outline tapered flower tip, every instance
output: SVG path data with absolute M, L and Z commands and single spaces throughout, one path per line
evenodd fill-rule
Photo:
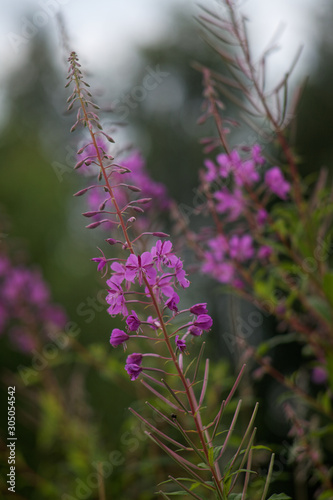
M 196 321 L 194 321 L 193 325 L 203 330 L 208 330 L 212 327 L 213 321 L 211 317 L 209 315 L 205 314 L 202 314 L 197 317 Z
M 186 350 L 186 343 L 184 339 L 179 338 L 179 335 L 176 335 L 175 340 L 176 345 L 178 349 L 182 352 Z
M 194 305 L 190 308 L 190 312 L 195 315 L 200 315 L 207 314 L 208 312 L 207 307 L 207 303 L 199 303 Z
M 142 362 L 143 355 L 139 353 L 133 353 L 127 357 L 126 364 L 129 365 L 134 364 L 140 366 Z
M 141 322 L 138 317 L 135 311 L 132 310 L 132 314 L 128 316 L 126 320 L 126 324 L 128 325 L 128 329 L 131 331 L 137 331 L 139 328 L 141 324 Z
M 116 328 L 112 331 L 110 339 L 110 344 L 114 347 L 116 347 L 120 345 L 129 339 L 131 337 L 122 330 Z
M 131 380 L 132 381 L 136 380 L 142 371 L 142 367 L 141 367 L 136 364 L 126 364 L 125 367 L 125 369 L 129 375 Z

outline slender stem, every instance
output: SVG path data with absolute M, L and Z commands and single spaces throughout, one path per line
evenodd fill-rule
M 164 321 L 162 313 L 159 307 L 158 302 L 152 287 L 144 275 L 143 280 L 149 292 L 155 310 L 158 318 L 166 345 L 183 386 L 189 403 L 192 417 L 194 421 L 198 436 L 199 437 L 206 460 L 209 465 L 218 494 L 221 499 L 223 498 L 223 490 L 221 482 L 221 474 L 217 463 L 212 466 L 209 461 L 209 455 L 208 450 L 211 445 L 206 443 L 202 424 L 199 411 L 192 396 L 190 383 L 188 383 L 180 367 L 174 351 L 171 345 Z M 115 208 L 124 237 L 126 241 L 128 250 L 135 255 L 135 252 L 127 231 L 126 225 L 123 219 L 122 212 L 119 207 L 111 186 L 109 180 L 96 139 L 80 90 L 80 82 L 75 70 L 74 77 L 78 94 L 85 120 L 88 126 L 93 145 L 96 151 L 97 159 L 100 168 L 105 182 L 105 186 L 109 192 L 111 200 Z

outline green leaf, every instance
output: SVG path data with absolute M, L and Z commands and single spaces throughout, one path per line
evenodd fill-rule
M 215 462 L 214 455 L 214 448 L 212 447 L 213 448 L 209 448 L 208 453 L 208 457 L 209 463 L 212 467 L 214 464 L 214 460 Z
M 333 497 L 333 490 L 331 489 L 326 491 L 321 494 L 320 495 L 317 499 L 318 500 L 331 500 Z

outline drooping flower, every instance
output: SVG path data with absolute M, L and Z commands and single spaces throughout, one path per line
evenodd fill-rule
M 127 341 L 130 337 L 126 332 L 117 328 L 116 328 L 112 330 L 112 331 L 110 339 L 110 344 L 114 347 L 116 347 L 122 344 Z
M 195 315 L 207 314 L 208 312 L 207 307 L 207 303 L 199 303 L 194 305 L 190 308 L 190 312 Z
M 184 288 L 186 288 L 190 286 L 190 282 L 189 281 L 186 277 L 186 274 L 183 268 L 183 264 L 181 260 L 179 259 L 177 259 L 177 261 L 175 265 L 176 278 L 179 284 Z
M 126 322 L 126 323 L 128 326 L 129 331 L 137 331 L 139 328 L 141 324 L 141 322 L 138 317 L 136 312 L 133 310 L 132 309 L 132 314 L 127 317 Z
M 213 321 L 211 317 L 207 314 L 202 314 L 197 317 L 197 318 L 193 323 L 194 326 L 206 331 L 207 331 L 212 327 Z
M 141 353 L 133 353 L 128 356 L 126 360 L 126 364 L 135 364 L 139 366 L 140 366 L 142 362 L 143 356 Z
M 168 298 L 166 302 L 165 301 L 165 306 L 167 306 L 170 310 L 174 312 L 178 312 L 178 309 L 177 304 L 179 303 L 180 299 L 177 293 L 175 291 L 172 296 Z
M 184 352 L 186 349 L 186 344 L 185 340 L 180 338 L 179 335 L 176 335 L 175 340 L 176 345 L 178 349 L 182 352 Z
M 129 375 L 130 376 L 130 380 L 133 381 L 137 379 L 141 372 L 144 369 L 136 364 L 132 363 L 131 364 L 127 364 L 125 365 L 125 369 Z
M 189 333 L 194 336 L 201 336 L 203 332 L 204 331 L 200 328 L 196 326 L 192 325 L 188 330 L 188 334 Z
M 271 191 L 282 199 L 285 200 L 290 189 L 290 184 L 285 180 L 282 172 L 279 167 L 276 166 L 269 169 L 265 174 L 264 182 Z

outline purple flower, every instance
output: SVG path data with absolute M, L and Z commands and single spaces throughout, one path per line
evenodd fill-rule
M 266 210 L 264 209 L 259 209 L 258 213 L 257 214 L 257 223 L 259 226 L 263 226 L 266 222 L 268 217 L 268 214 Z
M 211 317 L 209 315 L 205 314 L 202 314 L 197 317 L 197 318 L 193 323 L 193 325 L 203 330 L 207 331 L 212 327 L 213 321 Z
M 230 253 L 230 257 L 242 262 L 251 258 L 252 258 L 254 254 L 253 243 L 252 237 L 249 235 L 237 236 L 239 235 L 235 235 L 231 237 L 229 243 Z
M 172 242 L 167 240 L 165 241 L 158 240 L 155 245 L 151 250 L 151 254 L 157 263 L 157 268 L 162 272 L 161 264 L 165 264 L 168 267 L 174 267 L 174 263 L 178 260 L 176 256 L 171 252 L 172 248 Z
M 248 185 L 252 185 L 253 183 L 258 182 L 260 178 L 259 174 L 256 169 L 256 164 L 252 160 L 248 160 L 243 162 L 243 163 L 234 173 L 235 177 L 235 181 L 238 186 Z
M 154 266 L 153 258 L 150 252 L 144 252 L 141 256 L 132 254 L 128 258 L 126 264 L 126 268 L 125 279 L 131 282 L 134 282 L 136 276 L 138 276 L 140 287 L 142 284 L 144 274 L 148 279 L 153 281 L 156 277 L 156 270 Z
M 255 163 L 259 165 L 263 165 L 265 163 L 265 159 L 261 154 L 261 146 L 258 144 L 254 144 L 251 151 L 252 155 L 252 158 Z
M 171 311 L 178 312 L 178 309 L 177 304 L 178 304 L 180 299 L 177 293 L 174 292 L 172 296 L 165 302 L 165 306 L 167 306 Z
M 219 173 L 222 178 L 226 178 L 228 175 L 231 169 L 231 165 L 232 166 L 228 155 L 223 153 L 220 153 L 216 158 L 217 162 L 219 165 Z
M 327 370 L 322 367 L 318 366 L 314 368 L 312 372 L 311 378 L 314 383 L 318 385 L 324 384 L 327 382 L 328 378 Z
M 110 293 L 106 297 L 106 301 L 110 306 L 107 311 L 111 316 L 116 315 L 121 313 L 125 316 L 127 316 L 128 312 L 126 307 L 126 303 L 123 290 L 120 284 L 113 281 L 113 278 L 106 281 L 109 287 L 108 292 Z
M 269 258 L 273 252 L 272 248 L 269 246 L 263 246 L 259 248 L 257 255 L 260 260 L 265 260 L 269 259 Z
M 186 350 L 186 344 L 185 340 L 179 338 L 179 335 L 176 335 L 175 340 L 176 345 L 178 349 L 182 352 Z
M 207 303 L 199 303 L 194 305 L 190 308 L 190 312 L 195 315 L 200 315 L 209 313 L 208 312 L 207 307 Z
M 189 328 L 188 333 L 189 333 L 193 335 L 194 336 L 201 336 L 203 332 L 203 330 L 196 326 L 193 325 Z
M 124 265 L 123 265 L 118 262 L 114 262 L 111 264 L 111 268 L 113 272 L 114 271 L 112 276 L 112 280 L 117 283 L 120 284 L 125 278 L 126 269 Z
M 157 330 L 161 326 L 158 319 L 157 318 L 155 319 L 151 317 L 153 316 L 149 316 L 147 319 L 147 322 L 149 325 L 153 330 Z
M 190 286 L 190 284 L 189 280 L 186 279 L 186 274 L 184 270 L 183 269 L 183 264 L 181 260 L 179 259 L 178 259 L 176 265 L 175 263 L 176 278 L 179 284 L 184 288 L 186 288 Z
M 132 309 L 132 314 L 127 317 L 126 322 L 130 331 L 137 331 L 141 324 L 141 322 L 138 317 L 135 311 L 133 310 Z
M 290 184 L 285 180 L 283 175 L 279 167 L 275 166 L 268 170 L 265 174 L 265 180 L 264 178 L 265 183 L 271 191 L 282 199 L 285 200 L 290 189 Z
M 138 353 L 134 353 L 130 355 L 129 355 L 126 360 L 126 364 L 135 364 L 139 366 L 141 365 L 143 357 L 142 354 Z
M 228 218 L 231 222 L 235 220 L 240 216 L 243 211 L 245 203 L 242 192 L 239 188 L 235 189 L 233 193 L 230 193 L 227 188 L 222 188 L 221 190 L 216 192 L 214 196 L 217 201 L 216 210 L 220 213 L 230 213 Z
M 116 328 L 112 330 L 112 331 L 110 339 L 110 344 L 114 347 L 116 347 L 120 345 L 126 341 L 131 337 L 122 330 Z
M 214 162 L 209 159 L 204 160 L 204 164 L 208 171 L 204 173 L 204 179 L 209 183 L 214 182 L 212 181 L 216 180 L 218 173 L 217 168 L 214 163 Z
M 141 372 L 142 372 L 143 368 L 134 363 L 132 364 L 127 364 L 125 365 L 125 369 L 129 375 L 130 376 L 130 380 L 133 381 L 137 379 Z
M 214 277 L 218 281 L 222 283 L 229 283 L 232 281 L 234 274 L 234 267 L 230 262 L 222 261 L 222 255 L 220 260 L 216 256 L 210 252 L 206 251 L 204 254 L 204 258 L 205 260 L 202 266 L 202 272 L 210 275 Z

